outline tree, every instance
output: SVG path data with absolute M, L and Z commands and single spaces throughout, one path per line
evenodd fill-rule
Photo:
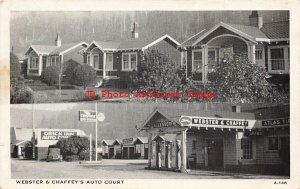
M 18 79 L 20 75 L 21 70 L 18 58 L 15 54 L 11 53 L 10 54 L 10 81 L 12 82 L 16 82 Z
M 85 88 L 90 84 L 95 81 L 96 77 L 96 72 L 93 67 L 89 66 L 91 65 L 83 64 L 85 65 L 80 65 L 75 68 L 73 74 L 73 82 L 77 85 L 83 86 Z
M 42 74 L 41 75 L 41 80 L 45 83 L 49 85 L 54 85 L 58 83 L 60 70 L 59 67 L 55 66 L 49 66 L 43 70 Z
M 148 92 L 152 91 L 161 92 L 177 92 L 182 93 L 185 89 L 184 85 L 182 85 L 186 83 L 185 78 L 185 73 L 184 69 L 179 66 L 176 62 L 172 62 L 163 54 L 157 50 L 153 49 L 146 52 L 140 64 L 138 64 L 137 72 L 131 76 L 131 85 L 133 90 L 136 90 Z M 173 97 L 172 100 L 176 100 Z
M 78 157 L 81 153 L 87 151 L 89 148 L 89 141 L 87 137 L 74 136 L 70 136 L 72 137 L 60 139 L 56 144 L 55 147 L 60 148 L 61 154 L 62 155 L 64 159 L 68 156 L 74 156 L 74 155 Z
M 24 82 L 23 78 L 20 77 L 20 64 L 19 64 L 17 56 L 12 53 L 10 53 L 10 102 L 11 104 L 22 103 L 32 103 L 33 101 L 33 94 L 31 89 L 24 84 Z
M 289 101 L 288 94 L 278 90 L 278 89 L 270 86 L 266 79 L 268 75 L 264 68 L 254 63 L 250 62 L 245 54 L 227 54 L 223 60 L 215 64 L 213 72 L 208 75 L 208 79 L 212 82 L 211 86 L 216 93 L 217 91 L 218 101 L 223 101 L 235 103 L 254 102 L 276 102 Z

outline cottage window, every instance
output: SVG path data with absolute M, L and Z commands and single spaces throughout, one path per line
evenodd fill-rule
M 141 153 L 141 144 L 136 144 L 136 153 Z
M 30 60 L 30 68 L 33 69 L 38 69 L 38 57 L 31 57 Z
M 208 52 L 208 69 L 212 69 L 217 62 L 217 50 L 215 49 L 209 49 Z
M 137 70 L 137 53 L 123 53 L 122 56 L 122 70 L 129 71 Z
M 241 143 L 242 155 L 241 159 L 252 159 L 253 155 L 252 154 L 252 140 L 248 138 L 243 138 L 242 140 L 241 138 Z
M 99 63 L 99 56 L 98 55 L 94 55 L 93 58 L 93 67 L 96 69 L 101 69 Z
M 87 64 L 90 65 L 90 55 L 87 55 Z
M 200 50 L 194 50 L 192 54 L 192 71 L 202 71 L 202 51 Z
M 286 70 L 288 65 L 289 65 L 289 47 L 287 46 L 274 46 L 269 48 L 269 54 L 270 62 L 269 60 L 270 67 L 270 71 L 289 71 L 287 70 Z
M 263 58 L 263 50 L 261 49 L 257 50 L 255 52 L 255 59 L 258 60 L 262 60 Z
M 279 145 L 278 138 L 279 137 L 269 137 L 268 140 L 268 150 L 278 150 Z
M 52 56 L 51 59 L 51 66 L 60 66 L 60 60 L 59 56 Z

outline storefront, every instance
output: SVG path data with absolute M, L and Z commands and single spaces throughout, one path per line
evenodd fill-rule
M 135 149 L 135 157 L 138 159 L 148 159 L 148 137 L 139 137 L 134 141 Z
M 135 159 L 135 146 L 133 142 L 134 142 L 136 138 L 127 138 L 122 140 L 122 155 L 123 159 Z
M 282 157 L 282 151 L 289 148 L 289 106 L 284 106 L 280 107 L 270 107 L 253 110 L 246 112 L 194 111 L 190 109 L 188 111 L 174 110 L 155 109 L 148 118 L 142 125 L 142 129 L 148 133 L 148 140 L 152 142 L 149 145 L 148 168 L 161 169 L 180 170 L 184 172 L 188 169 L 233 170 L 251 170 L 253 173 L 262 167 L 269 168 L 276 170 L 281 168 L 286 163 Z
M 42 160 L 46 159 L 48 154 L 48 150 L 49 146 L 54 145 L 58 142 L 59 139 L 68 138 L 72 136 L 86 136 L 86 133 L 85 135 L 84 131 L 76 129 L 53 129 L 41 128 L 37 128 L 36 130 L 35 128 L 35 133 L 36 145 L 35 143 L 36 157 L 34 157 L 38 160 Z

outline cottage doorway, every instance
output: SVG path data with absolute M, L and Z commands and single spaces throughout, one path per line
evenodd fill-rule
M 134 147 L 129 147 L 129 158 L 127 159 L 134 159 Z
M 208 167 L 209 169 L 218 170 L 223 169 L 223 139 L 216 138 L 214 139 L 207 139 L 206 141 L 207 153 L 208 163 Z
M 114 148 L 109 148 L 109 157 L 108 158 L 110 159 L 114 157 Z

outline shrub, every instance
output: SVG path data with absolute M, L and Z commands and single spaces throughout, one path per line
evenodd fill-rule
M 68 81 L 72 79 L 72 75 L 74 71 L 75 68 L 79 65 L 80 65 L 79 63 L 71 59 L 69 60 L 63 64 L 63 75 L 65 75 L 65 79 Z
M 33 103 L 34 99 L 32 90 L 28 87 L 25 85 L 23 81 L 19 81 L 16 83 L 12 83 L 10 89 L 10 102 L 11 104 L 26 103 Z
M 93 67 L 90 66 L 86 64 L 82 65 L 80 65 L 75 68 L 73 74 L 72 81 L 73 79 L 74 84 L 81 86 L 83 86 L 85 88 L 90 84 L 96 79 L 96 72 Z
M 45 83 L 49 85 L 53 85 L 57 83 L 58 83 L 60 70 L 59 71 L 59 67 L 55 66 L 51 66 L 47 67 L 42 73 L 41 76 L 41 80 Z

